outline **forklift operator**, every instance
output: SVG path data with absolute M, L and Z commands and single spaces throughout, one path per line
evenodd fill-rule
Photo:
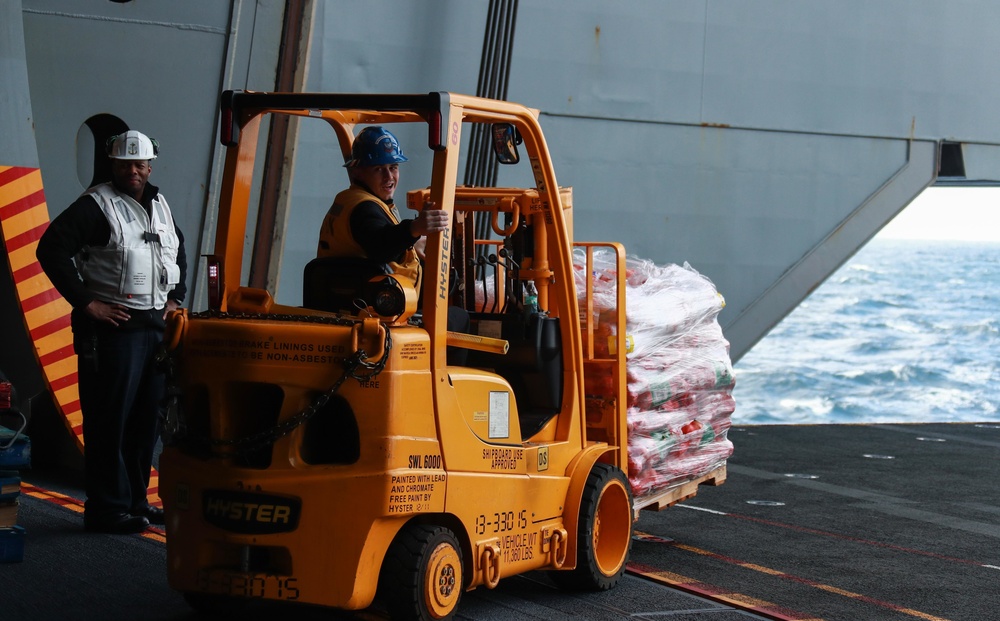
M 416 218 L 401 220 L 392 199 L 399 180 L 398 164 L 407 161 L 395 136 L 383 127 L 373 126 L 362 130 L 353 144 L 351 158 L 345 163 L 351 183 L 350 187 L 337 195 L 322 224 L 317 253 L 317 257 L 346 256 L 367 258 L 390 265 L 394 272 L 411 278 L 419 295 L 420 290 L 421 262 L 426 234 L 447 230 L 449 215 L 429 202 Z
M 401 220 L 392 199 L 399 180 L 399 163 L 408 161 L 393 134 L 380 125 L 363 128 L 353 143 L 351 158 L 345 163 L 351 183 L 350 187 L 337 195 L 322 224 L 316 257 L 362 257 L 386 264 L 396 273 L 410 278 L 420 299 L 423 253 L 428 233 L 446 231 L 450 222 L 447 213 L 429 201 L 415 218 Z M 469 315 L 464 309 L 450 305 L 448 311 L 448 330 L 466 332 L 469 326 Z M 450 365 L 463 365 L 466 358 L 466 351 L 460 348 L 448 347 L 448 359 Z

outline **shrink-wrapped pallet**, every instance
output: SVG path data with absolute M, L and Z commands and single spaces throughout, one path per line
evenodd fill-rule
M 717 318 L 725 303 L 712 282 L 687 264 L 659 266 L 647 260 L 630 257 L 626 258 L 626 339 L 615 339 L 615 264 L 611 252 L 596 251 L 593 260 L 593 312 L 596 323 L 594 343 L 595 355 L 606 354 L 614 343 L 627 341 L 628 477 L 638 506 L 643 506 L 644 500 L 705 476 L 724 465 L 734 449 L 727 436 L 735 404 L 732 394 L 734 380 L 728 341 L 724 338 Z M 587 397 L 606 398 L 614 391 L 609 376 L 586 378 Z M 576 263 L 581 312 L 585 312 L 584 258 L 577 254 Z

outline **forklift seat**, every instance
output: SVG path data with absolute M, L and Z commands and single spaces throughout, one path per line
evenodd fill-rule
M 363 295 L 367 284 L 374 277 L 393 273 L 390 267 L 367 258 L 355 257 L 322 257 L 311 260 L 304 268 L 303 295 L 303 307 L 311 309 L 332 312 L 346 311 L 355 314 L 358 309 L 354 301 Z

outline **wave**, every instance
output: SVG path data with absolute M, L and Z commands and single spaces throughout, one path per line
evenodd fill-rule
M 963 335 L 980 336 L 996 336 L 1000 335 L 1000 323 L 995 319 L 983 319 L 978 321 L 974 321 L 970 323 L 964 323 L 960 325 L 950 326 L 949 331 L 958 333 Z
M 926 243 L 876 239 L 831 277 L 735 365 L 736 424 L 800 423 L 945 422 L 980 422 L 997 417 L 1000 400 L 1000 323 L 996 310 L 1000 304 L 1000 244 Z

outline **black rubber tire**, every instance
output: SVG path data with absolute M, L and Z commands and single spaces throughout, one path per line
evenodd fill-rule
M 633 516 L 631 490 L 629 483 L 621 470 L 611 465 L 599 462 L 595 464 L 588 477 L 581 501 L 577 538 L 577 564 L 575 569 L 549 572 L 553 580 L 561 588 L 572 590 L 601 591 L 610 589 L 617 585 L 625 571 L 630 550 L 633 530 Z
M 432 621 L 451 618 L 457 609 L 464 587 L 464 571 L 461 547 L 456 537 L 450 529 L 440 526 L 417 524 L 407 524 L 397 535 L 388 550 L 382 565 L 379 579 L 378 596 L 394 621 Z

